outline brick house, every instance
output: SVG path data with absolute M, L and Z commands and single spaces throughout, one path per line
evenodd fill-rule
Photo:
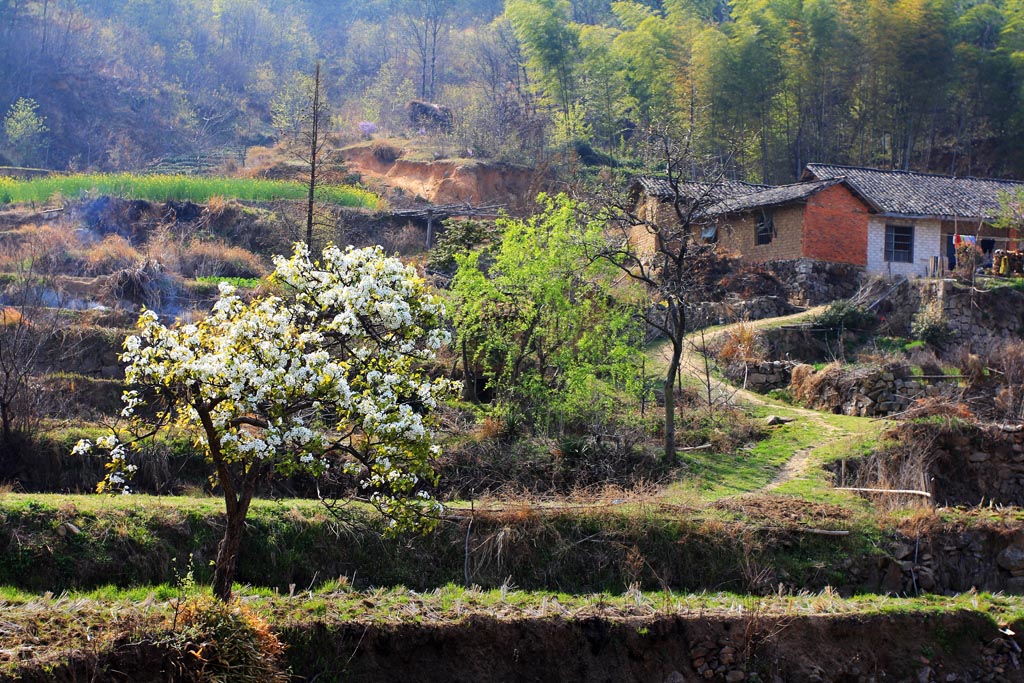
M 756 185 L 731 181 L 711 186 L 695 183 L 680 185 L 680 192 L 707 205 L 695 219 L 706 239 L 713 239 L 745 257 L 757 261 L 809 259 L 857 265 L 874 274 L 922 276 L 952 268 L 953 234 L 974 236 L 986 252 L 1001 247 L 1017 248 L 1017 234 L 990 226 L 999 209 L 999 195 L 1024 186 L 1009 180 L 963 178 L 822 164 L 808 164 L 799 183 L 780 186 Z M 640 214 L 645 220 L 674 220 L 672 201 L 675 195 L 665 181 L 646 177 L 634 183 Z M 630 239 L 643 250 L 653 248 L 651 234 L 638 225 Z
M 867 225 L 867 273 L 919 276 L 950 269 L 955 265 L 953 243 L 956 234 L 972 237 L 988 255 L 996 248 L 1018 249 L 1017 231 L 994 228 L 991 224 L 999 212 L 1001 195 L 1024 187 L 1020 182 L 1002 179 L 962 178 L 904 171 L 894 171 L 813 163 L 806 166 L 802 177 L 804 181 L 840 180 L 870 207 Z

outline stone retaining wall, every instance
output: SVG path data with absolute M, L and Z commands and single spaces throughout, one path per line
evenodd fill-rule
M 951 280 L 932 280 L 920 282 L 922 294 L 922 307 L 930 305 L 940 307 L 943 320 L 953 336 L 954 343 L 969 343 L 975 352 L 981 352 L 992 348 L 1007 340 L 1020 339 L 1024 331 L 1024 292 L 1004 286 L 993 290 L 982 290 L 965 286 Z
M 792 370 L 796 363 L 785 361 L 766 361 L 758 363 L 749 364 L 744 367 L 743 363 L 733 363 L 725 369 L 725 373 L 731 382 L 752 391 L 763 393 L 778 389 L 783 389 L 789 386 L 791 380 Z
M 792 369 L 792 390 L 795 399 L 812 409 L 839 414 L 868 417 L 889 415 L 906 410 L 914 400 L 923 396 L 941 394 L 941 387 L 912 376 L 908 367 L 899 363 L 882 366 L 876 365 L 841 366 L 834 363 L 817 372 L 812 365 L 800 364 Z
M 864 274 L 864 268 L 856 265 L 823 261 L 807 258 L 800 259 L 768 261 L 761 265 L 781 282 L 788 292 L 790 302 L 797 305 L 810 306 L 820 305 L 839 299 L 851 298 L 859 290 Z
M 774 296 L 764 296 L 746 300 L 730 299 L 723 302 L 705 302 L 694 305 L 687 311 L 687 330 L 695 330 L 716 325 L 725 324 L 747 320 L 758 320 L 788 315 L 797 310 L 784 299 Z

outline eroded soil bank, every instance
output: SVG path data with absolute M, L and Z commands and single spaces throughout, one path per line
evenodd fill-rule
M 982 613 L 965 612 L 822 616 L 780 615 L 749 611 L 739 615 L 701 614 L 615 619 L 595 617 L 572 620 L 550 619 L 504 621 L 480 616 L 455 624 L 375 625 L 357 622 L 300 624 L 281 633 L 288 646 L 286 657 L 295 681 L 484 683 L 518 681 L 683 683 L 693 681 L 811 681 L 848 683 L 874 681 L 950 682 L 954 681 L 1023 681 L 1019 644 Z M 80 655 L 73 663 L 47 671 L 22 671 L 22 681 L 177 681 L 165 652 L 144 643 L 125 643 L 108 655 Z

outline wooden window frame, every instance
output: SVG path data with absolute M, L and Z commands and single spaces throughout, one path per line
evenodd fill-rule
M 765 210 L 760 212 L 757 218 L 755 228 L 755 246 L 763 246 L 771 244 L 776 235 L 773 212 L 770 210 Z
M 884 261 L 890 263 L 914 263 L 914 225 L 885 224 Z

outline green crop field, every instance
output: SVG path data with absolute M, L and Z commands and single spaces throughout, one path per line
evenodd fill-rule
M 155 201 L 182 200 L 204 202 L 213 197 L 253 201 L 300 200 L 306 197 L 307 187 L 299 182 L 276 180 L 176 175 L 140 175 L 123 173 L 119 174 L 91 174 L 55 175 L 25 180 L 0 176 L 0 203 L 46 202 L 56 197 L 76 198 L 86 195 L 106 195 Z M 351 207 L 377 208 L 378 199 L 373 193 L 357 187 L 338 185 L 325 185 L 317 189 L 317 197 L 320 201 Z

